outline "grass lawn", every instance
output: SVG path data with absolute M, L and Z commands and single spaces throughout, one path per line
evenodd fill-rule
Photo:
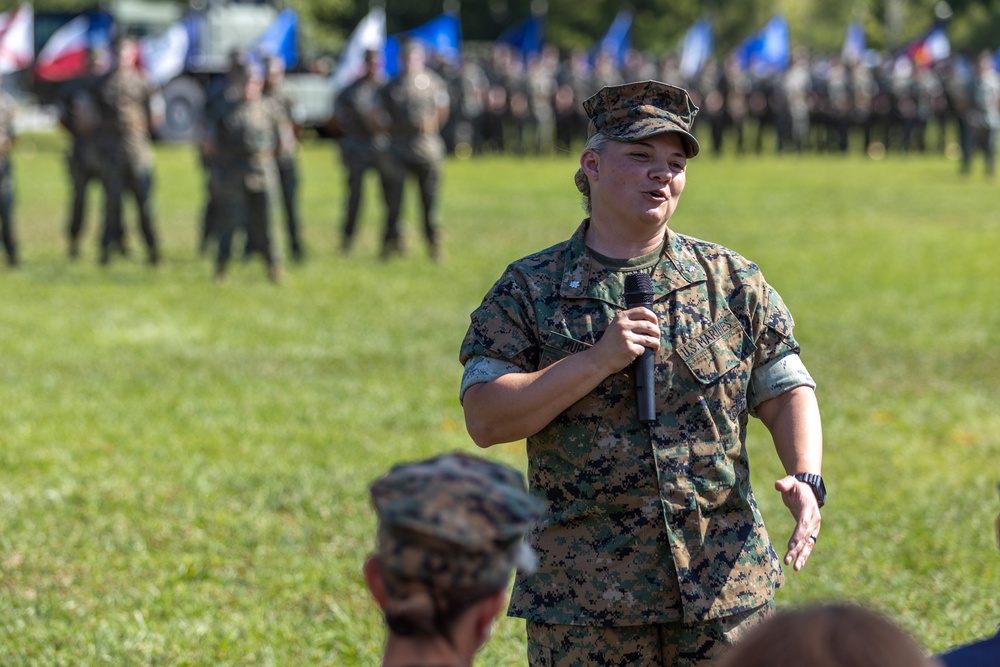
M 155 204 L 166 260 L 158 270 L 145 266 L 131 207 L 127 210 L 132 256 L 102 269 L 96 263 L 99 193 L 95 190 L 81 259 L 68 261 L 64 234 L 68 197 L 61 134 L 23 137 L 16 153 L 16 217 L 25 266 L 0 273 L 0 664 L 75 665 L 375 665 L 383 636 L 380 618 L 363 587 L 359 566 L 375 540 L 366 484 L 393 463 L 455 449 L 473 450 L 457 399 L 459 346 L 471 312 L 509 261 L 568 237 L 581 219 L 571 155 L 539 160 L 498 157 L 448 162 L 443 185 L 444 262 L 429 262 L 409 207 L 410 256 L 385 263 L 377 260 L 381 210 L 372 176 L 356 250 L 346 259 L 336 251 L 344 190 L 338 153 L 327 143 L 307 143 L 301 157 L 306 264 L 289 266 L 285 285 L 271 285 L 260 262 L 236 263 L 225 286 L 212 283 L 212 260 L 196 254 L 196 234 L 203 198 L 199 163 L 189 147 L 158 147 Z M 960 179 L 957 164 L 939 156 L 784 156 L 713 158 L 705 155 L 690 164 L 687 192 L 671 225 L 679 231 L 722 243 L 757 261 L 796 317 L 803 358 L 818 382 L 826 444 L 824 474 L 831 494 L 818 547 L 805 572 L 787 574 L 779 606 L 831 600 L 857 600 L 891 615 L 932 652 L 991 634 L 1000 622 L 1000 562 L 990 527 L 1000 507 L 1000 308 L 998 187 L 980 174 Z M 754 421 L 749 438 L 755 486 L 770 533 L 780 549 L 793 523 L 770 484 L 782 473 L 767 432 Z M 503 618 L 478 665 L 524 665 L 523 623 Z M 524 468 L 523 444 L 493 447 L 486 455 Z

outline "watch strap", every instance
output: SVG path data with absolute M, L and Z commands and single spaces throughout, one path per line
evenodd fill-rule
M 827 493 L 823 479 L 821 475 L 813 473 L 798 473 L 792 476 L 799 481 L 808 484 L 813 491 L 819 506 L 821 508 L 825 505 Z

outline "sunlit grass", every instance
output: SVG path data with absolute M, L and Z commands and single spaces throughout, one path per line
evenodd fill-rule
M 289 265 L 285 285 L 272 286 L 259 262 L 237 263 L 226 286 L 211 283 L 212 261 L 194 252 L 203 193 L 197 159 L 187 147 L 159 148 L 155 196 L 166 261 L 157 271 L 145 267 L 133 223 L 132 257 L 101 270 L 96 264 L 97 190 L 82 257 L 74 264 L 65 259 L 66 183 L 61 136 L 23 137 L 17 156 L 17 221 L 26 266 L 18 272 L 0 272 L 3 313 L 0 331 L 0 664 L 374 665 L 382 638 L 381 620 L 361 584 L 360 563 L 374 541 L 366 483 L 397 461 L 453 449 L 473 450 L 457 399 L 458 349 L 471 311 L 508 261 L 566 238 L 582 218 L 569 155 L 539 160 L 493 157 L 448 163 L 442 188 L 446 261 L 436 266 L 426 256 L 412 207 L 407 214 L 411 255 L 385 264 L 377 260 L 382 207 L 372 178 L 355 254 L 345 259 L 337 253 L 343 191 L 339 157 L 329 143 L 308 143 L 302 155 L 306 265 Z M 996 279 L 997 187 L 977 175 L 959 179 L 957 165 L 941 157 L 773 156 L 693 160 L 675 229 L 727 245 L 758 262 L 794 312 L 803 358 L 818 381 L 827 444 L 824 471 L 831 494 L 818 549 L 805 572 L 787 574 L 779 605 L 836 599 L 858 600 L 891 614 L 932 651 L 992 633 L 1000 617 L 1000 564 L 989 527 L 1000 506 L 994 486 L 1000 479 L 1000 281 Z M 755 486 L 771 535 L 781 548 L 792 522 L 770 487 L 780 468 L 764 429 L 753 423 L 750 440 Z M 505 618 L 478 664 L 524 665 L 523 625 Z M 486 455 L 523 467 L 522 445 L 496 447 Z

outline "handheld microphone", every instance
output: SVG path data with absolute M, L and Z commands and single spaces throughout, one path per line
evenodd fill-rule
M 641 423 L 648 424 L 656 422 L 655 406 L 654 401 L 655 394 L 654 381 L 654 358 L 652 349 L 646 348 L 642 354 L 633 361 L 633 370 L 635 377 L 639 419 Z M 641 306 L 652 309 L 654 297 L 652 282 L 650 275 L 644 272 L 626 274 L 624 285 L 624 296 L 626 307 L 630 309 Z

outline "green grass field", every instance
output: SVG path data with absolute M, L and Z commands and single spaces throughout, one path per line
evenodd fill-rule
M 455 449 L 473 450 L 457 399 L 459 346 L 471 312 L 508 261 L 566 238 L 581 220 L 571 155 L 539 160 L 494 157 L 447 163 L 443 188 L 445 262 L 428 261 L 412 210 L 407 214 L 411 254 L 386 264 L 377 261 L 381 208 L 372 179 L 358 246 L 349 259 L 336 253 L 344 189 L 338 155 L 329 143 L 307 143 L 302 154 L 304 227 L 310 257 L 303 266 L 289 266 L 285 285 L 271 285 L 260 262 L 235 265 L 225 286 L 212 283 L 212 262 L 194 252 L 203 192 L 197 158 L 188 147 L 159 147 L 155 201 L 166 262 L 156 271 L 145 266 L 129 207 L 132 257 L 102 269 L 96 265 L 97 190 L 81 260 L 68 262 L 64 234 L 68 197 L 60 134 L 22 138 L 16 153 L 17 220 L 25 266 L 0 275 L 0 665 L 374 665 L 383 639 L 380 618 L 363 587 L 359 566 L 375 540 L 366 484 L 395 462 Z M 940 156 L 712 158 L 706 155 L 691 163 L 687 189 L 672 228 L 722 243 L 757 261 L 793 311 L 805 361 L 818 382 L 826 444 L 824 472 L 831 493 L 817 550 L 804 572 L 787 574 L 778 605 L 853 599 L 890 614 L 931 651 L 992 634 L 1000 620 L 1000 561 L 990 527 L 1000 507 L 1000 307 L 998 185 L 983 178 L 980 162 L 971 178 L 959 178 L 957 164 Z M 755 485 L 770 532 L 781 548 L 793 523 L 770 484 L 782 473 L 766 432 L 756 421 L 749 437 Z M 503 618 L 478 665 L 524 665 L 522 622 Z M 485 454 L 523 468 L 523 444 L 495 447 Z

